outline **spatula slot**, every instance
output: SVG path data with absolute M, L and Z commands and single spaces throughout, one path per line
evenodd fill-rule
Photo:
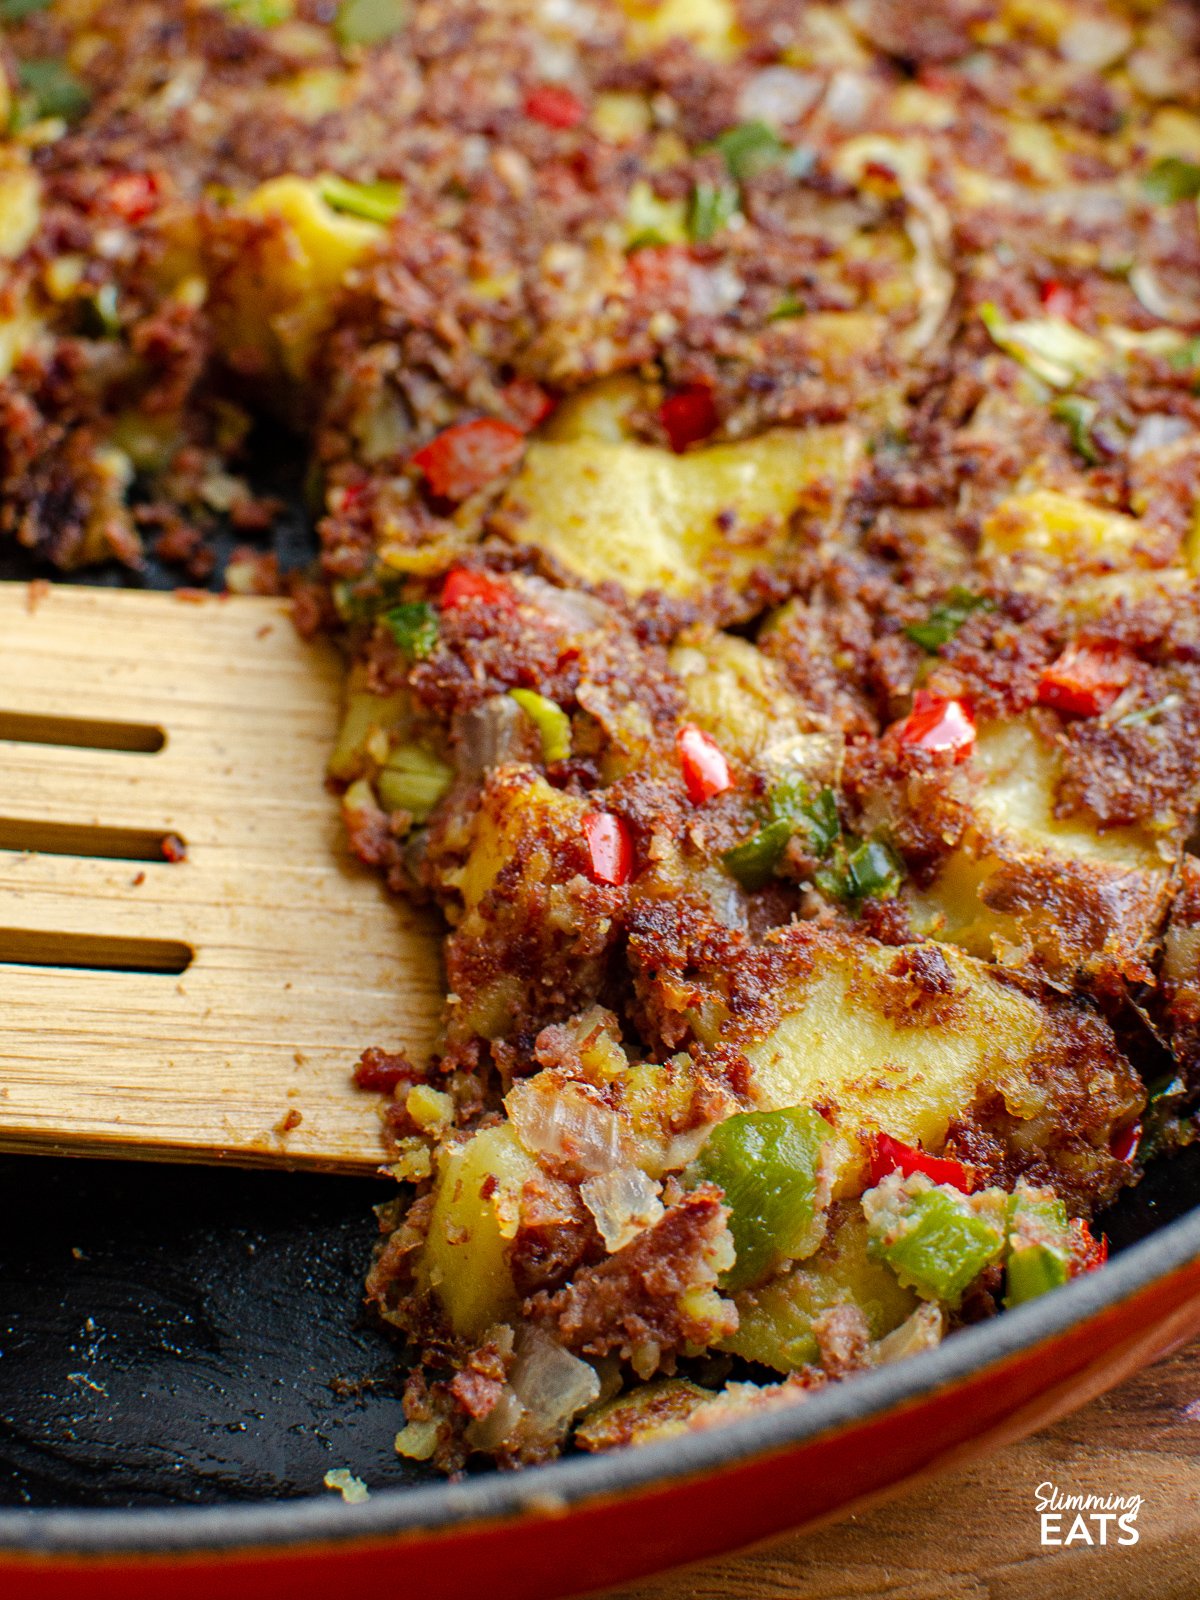
M 141 829 L 66 823 L 0 816 L 0 850 L 41 853 L 62 856 L 123 860 L 141 862 L 162 862 L 169 858 L 164 846 L 168 834 L 163 830 Z
M 0 709 L 0 739 L 23 743 L 51 745 L 152 754 L 162 750 L 167 741 L 164 729 L 152 724 L 20 713 Z
M 178 975 L 186 971 L 193 958 L 194 950 L 180 941 L 0 928 L 0 963 L 24 966 L 87 969 Z

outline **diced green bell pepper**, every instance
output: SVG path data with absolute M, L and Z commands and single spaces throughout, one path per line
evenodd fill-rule
M 814 1251 L 824 1233 L 825 1215 L 818 1203 L 819 1167 L 822 1147 L 831 1130 L 817 1111 L 804 1107 L 734 1115 L 714 1129 L 684 1175 L 688 1185 L 709 1181 L 723 1189 L 737 1260 L 721 1280 L 723 1288 L 740 1289 L 762 1280 L 779 1261 L 804 1257 Z
M 848 855 L 846 865 L 848 886 L 851 898 L 860 899 L 870 896 L 884 897 L 895 893 L 902 875 L 898 861 L 888 846 L 880 840 L 867 840 Z
M 334 174 L 327 174 L 318 179 L 318 188 L 322 199 L 334 210 L 381 224 L 387 224 L 400 214 L 404 206 L 405 192 L 401 184 L 385 180 L 362 182 L 351 181 Z
M 693 192 L 688 218 L 689 233 L 694 242 L 707 243 L 730 222 L 738 211 L 739 197 L 737 189 L 730 185 L 722 183 L 713 184 L 701 181 L 697 183 Z
M 712 145 L 722 156 L 731 177 L 740 183 L 762 171 L 786 154 L 787 149 L 773 128 L 761 120 L 752 120 L 729 128 L 716 137 Z
M 1070 1246 L 1067 1215 L 1064 1204 L 1051 1194 L 1041 1194 L 1022 1185 L 1009 1198 L 1005 1305 L 1009 1307 L 1023 1303 L 1064 1284 L 1068 1280 Z
M 975 611 L 993 609 L 994 603 L 988 597 L 976 594 L 959 585 L 951 589 L 945 601 L 933 608 L 925 621 L 908 625 L 904 630 L 906 635 L 930 654 L 937 654 L 942 646 L 949 642 Z
M 1143 189 L 1152 200 L 1161 204 L 1173 204 L 1200 196 L 1200 164 L 1175 156 L 1167 156 L 1157 161 L 1143 178 Z
M 1044 1244 L 1030 1243 L 1013 1250 L 1008 1257 L 1004 1303 L 1009 1308 L 1035 1298 L 1066 1283 L 1068 1276 L 1066 1257 L 1056 1249 Z
M 750 892 L 762 888 L 774 874 L 791 837 L 793 829 L 791 822 L 782 819 L 769 822 L 749 838 L 725 852 L 722 859 L 726 867 L 742 886 Z
M 90 107 L 91 91 L 61 62 L 52 58 L 36 58 L 17 63 L 17 78 L 21 92 L 17 108 L 17 122 L 21 127 L 42 118 L 60 118 L 68 122 L 76 121 Z
M 1092 429 L 1099 411 L 1098 402 L 1079 395 L 1064 395 L 1051 404 L 1051 414 L 1067 426 L 1074 448 L 1084 461 L 1091 465 L 1098 465 L 1101 458 L 1092 434 Z
M 572 747 L 571 724 L 568 715 L 553 701 L 535 691 L 524 689 L 512 689 L 509 694 L 534 722 L 540 735 L 543 760 L 549 763 L 564 760 L 570 756 Z
M 1005 1234 L 969 1198 L 945 1186 L 935 1186 L 920 1177 L 903 1180 L 886 1179 L 864 1201 L 873 1247 L 896 1273 L 901 1282 L 910 1285 L 920 1296 L 956 1307 L 969 1286 L 985 1268 L 1002 1256 Z
M 745 889 L 752 891 L 764 886 L 776 870 L 792 835 L 797 832 L 803 833 L 812 852 L 819 857 L 827 856 L 840 836 L 840 821 L 836 797 L 831 788 L 823 788 L 814 797 L 809 786 L 797 778 L 784 778 L 772 789 L 768 802 L 768 818 L 754 835 L 724 853 L 723 863 Z
M 407 19 L 407 0 L 343 0 L 333 23 L 333 31 L 339 43 L 344 46 L 368 46 L 385 41 L 400 31 Z
M 399 746 L 390 753 L 376 780 L 376 788 L 382 805 L 386 811 L 408 811 L 416 823 L 425 822 L 453 781 L 453 770 L 438 757 L 418 744 L 408 743 Z

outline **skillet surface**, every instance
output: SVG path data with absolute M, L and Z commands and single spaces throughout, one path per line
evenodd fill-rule
M 0 1503 L 13 1507 L 140 1507 L 286 1499 L 320 1492 L 328 1469 L 347 1466 L 374 1488 L 429 1481 L 427 1472 L 394 1456 L 391 1439 L 403 1420 L 393 1375 L 396 1348 L 361 1317 L 361 1285 L 375 1229 L 370 1207 L 389 1192 L 373 1181 L 25 1157 L 0 1157 Z M 1162 1164 L 1103 1221 L 1116 1252 L 1200 1203 L 1200 1146 Z M 311 532 L 298 512 L 278 523 L 272 543 L 285 569 L 305 564 L 314 550 Z M 151 560 L 132 585 L 169 588 L 180 582 L 179 574 Z M 0 580 L 56 575 L 2 556 Z M 128 572 L 91 572 L 81 582 L 131 583 Z M 348 1061 L 365 1041 L 347 1040 Z M 237 541 L 219 540 L 222 558 Z

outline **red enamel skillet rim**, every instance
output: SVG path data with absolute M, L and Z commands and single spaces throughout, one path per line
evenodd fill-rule
M 489 1473 L 463 1482 L 374 1491 L 369 1501 L 351 1507 L 329 1496 L 263 1504 L 137 1510 L 0 1510 L 0 1551 L 33 1555 L 110 1556 L 126 1553 L 278 1551 L 294 1545 L 449 1532 L 481 1522 L 511 1521 L 546 1508 L 548 1500 L 565 1510 L 730 1467 L 759 1455 L 788 1450 L 945 1390 L 990 1366 L 1061 1335 L 1200 1259 L 1200 1207 L 1125 1251 L 1101 1271 L 1075 1280 L 1052 1294 L 956 1334 L 937 1349 L 830 1387 L 797 1405 L 702 1432 L 607 1455 L 573 1457 L 519 1473 Z M 1015 1393 L 1014 1410 L 1029 1396 Z

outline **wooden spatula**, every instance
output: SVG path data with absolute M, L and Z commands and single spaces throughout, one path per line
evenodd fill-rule
M 323 768 L 337 725 L 340 667 L 332 648 L 302 643 L 278 600 L 247 598 L 185 600 L 173 595 L 0 583 L 0 1149 L 371 1171 L 384 1156 L 376 1097 L 354 1089 L 350 1074 L 362 1047 L 402 1045 L 419 1060 L 433 1042 L 442 993 L 433 925 L 394 901 L 346 855 L 335 802 L 322 788 Z

